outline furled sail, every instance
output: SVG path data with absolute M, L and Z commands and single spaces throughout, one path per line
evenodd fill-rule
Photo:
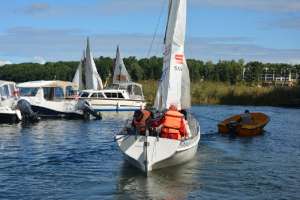
M 117 48 L 115 64 L 114 68 L 113 83 L 113 84 L 117 84 L 126 82 L 130 82 L 130 77 L 127 71 L 122 58 L 120 54 L 119 45 Z
M 98 90 L 103 89 L 103 84 L 100 76 L 98 73 L 93 57 L 92 53 L 90 49 L 89 38 L 87 38 L 86 56 L 85 63 L 85 75 L 86 89 L 91 89 Z
M 84 88 L 84 87 L 82 79 L 82 68 L 84 64 L 85 60 L 85 54 L 84 52 L 82 59 L 81 59 L 75 74 L 72 82 L 78 85 L 79 90 L 85 89 Z
M 184 49 L 186 26 L 186 0 L 170 0 L 169 6 L 169 10 L 168 21 L 165 35 L 164 46 L 165 47 L 164 56 L 163 73 L 159 85 L 154 104 L 155 108 L 161 111 L 165 109 L 168 109 L 170 105 L 175 105 L 179 109 L 186 109 L 190 108 L 191 104 L 190 91 L 190 81 L 189 72 L 185 58 L 184 53 Z

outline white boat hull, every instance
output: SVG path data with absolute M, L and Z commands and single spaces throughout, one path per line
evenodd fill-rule
M 47 118 L 83 118 L 83 113 L 82 111 L 77 109 L 77 105 L 78 101 L 74 100 L 68 100 L 64 99 L 55 101 L 48 101 L 44 99 L 41 99 L 37 97 L 23 97 L 20 99 L 24 99 L 29 102 L 34 112 L 38 113 L 39 116 Z
M 21 120 L 18 115 L 19 115 L 19 114 L 17 110 L 13 110 L 9 107 L 0 107 L 0 122 L 5 123 L 13 123 L 17 122 Z
M 146 104 L 144 101 L 134 100 L 121 100 L 105 99 L 99 100 L 87 99 L 91 106 L 96 112 L 107 111 L 133 111 L 145 108 Z
M 200 138 L 200 128 L 195 137 L 187 140 L 182 141 L 174 140 L 175 139 L 159 138 L 152 136 L 131 135 L 121 134 L 116 136 L 116 140 L 121 150 L 125 156 L 125 159 L 138 168 L 144 172 L 147 173 L 153 170 L 177 165 L 187 162 L 192 159 L 195 155 L 197 151 L 198 145 Z

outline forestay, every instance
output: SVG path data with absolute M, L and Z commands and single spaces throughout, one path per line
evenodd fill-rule
M 117 48 L 115 64 L 114 68 L 113 83 L 113 84 L 117 84 L 130 82 L 130 77 L 127 71 L 122 58 L 120 54 L 119 47 L 119 45 Z
M 103 84 L 101 78 L 98 73 L 93 57 L 92 53 L 90 49 L 89 38 L 87 40 L 86 56 L 85 63 L 85 75 L 86 89 L 91 89 L 98 90 L 103 89 Z
M 190 80 L 189 73 L 186 61 L 184 54 L 185 32 L 186 26 L 186 0 L 170 0 L 169 9 L 168 21 L 165 35 L 164 46 L 165 44 L 164 58 L 163 71 L 156 96 L 155 105 L 156 109 L 161 110 L 168 109 L 170 105 L 175 105 L 179 109 L 186 109 L 190 108 L 191 103 L 190 92 Z

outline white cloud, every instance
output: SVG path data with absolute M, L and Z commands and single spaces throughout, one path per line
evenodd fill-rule
M 46 61 L 43 57 L 39 56 L 35 56 L 33 59 L 33 62 L 37 63 L 42 64 L 42 65 L 46 63 Z
M 31 61 L 35 56 L 35 62 L 43 63 L 46 59 L 47 61 L 68 60 L 79 60 L 85 45 L 85 36 L 82 31 L 69 29 L 38 29 L 27 27 L 17 27 L 7 31 L 6 33 L 0 35 L 0 53 L 8 58 L 15 58 L 13 57 L 23 58 L 18 61 L 12 60 L 15 62 L 26 62 Z M 255 44 L 255 38 L 235 37 L 192 37 L 187 39 L 186 50 L 187 57 L 200 59 L 218 61 L 220 58 L 226 60 L 243 58 L 247 61 L 256 60 L 266 62 L 283 62 L 288 63 L 297 61 L 300 57 L 300 49 L 281 49 L 269 48 Z M 104 56 L 114 57 L 116 45 L 120 44 L 121 50 L 123 56 L 129 56 L 146 57 L 152 39 L 152 35 L 136 34 L 100 34 L 96 35 L 91 35 L 91 46 L 95 57 Z M 154 55 L 161 56 L 163 50 L 162 41 L 162 37 L 155 40 L 150 56 Z
M 12 62 L 8 61 L 0 60 L 0 67 L 8 64 L 12 64 Z
M 33 3 L 24 8 L 24 13 L 32 15 L 32 14 L 36 14 L 42 12 L 48 11 L 50 9 L 50 5 L 47 3 Z
M 225 7 L 248 9 L 262 11 L 283 12 L 296 12 L 300 11 L 300 1 L 298 0 L 191 0 L 191 4 L 203 6 Z

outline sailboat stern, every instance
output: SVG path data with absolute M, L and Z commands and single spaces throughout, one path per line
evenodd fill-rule
M 180 141 L 164 138 L 160 138 L 152 136 L 128 135 L 117 135 L 115 138 L 117 142 L 119 147 L 129 162 L 138 168 L 147 173 L 153 170 L 156 164 L 173 156 L 176 152 L 180 145 Z

